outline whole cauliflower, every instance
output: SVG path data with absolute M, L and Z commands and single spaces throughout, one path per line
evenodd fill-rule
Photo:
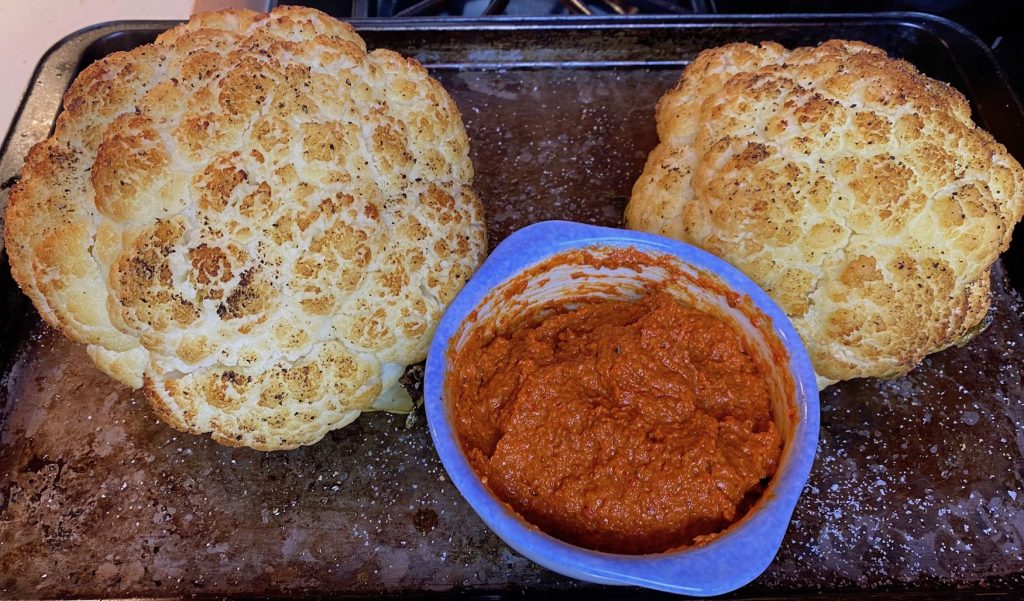
M 441 313 L 483 258 L 486 243 L 482 207 L 473 190 L 467 138 L 458 110 L 443 88 L 415 61 L 386 50 L 370 52 L 351 26 L 313 10 L 281 7 L 268 14 L 239 10 L 199 15 L 161 35 L 155 43 L 109 56 L 86 68 L 68 89 L 54 135 L 32 148 L 20 181 L 11 194 L 5 238 L 14 276 L 46 321 L 84 345 L 99 368 L 132 387 L 142 387 L 159 416 L 176 428 L 194 433 L 210 432 L 217 442 L 269 450 L 311 444 L 372 408 L 397 408 L 403 395 L 398 380 L 407 365 L 422 360 Z
M 766 289 L 791 318 L 807 346 L 822 387 L 839 380 L 865 376 L 888 377 L 906 373 L 927 355 L 965 339 L 988 312 L 990 267 L 1009 244 L 1013 228 L 1024 212 L 1024 171 L 1005 148 L 971 121 L 968 103 L 953 87 L 926 77 L 907 62 L 891 59 L 881 50 L 863 43 L 834 40 L 812 48 L 786 49 L 776 43 L 730 45 L 702 52 L 657 106 L 658 147 L 650 155 L 625 213 L 628 226 L 691 242 L 732 262 Z

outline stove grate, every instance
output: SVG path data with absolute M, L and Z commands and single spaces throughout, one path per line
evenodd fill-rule
M 439 16 L 465 16 L 470 17 L 504 15 L 518 16 L 535 15 L 616 15 L 647 14 L 696 14 L 717 12 L 714 0 L 307 0 L 300 3 L 318 9 L 339 18 L 410 17 Z

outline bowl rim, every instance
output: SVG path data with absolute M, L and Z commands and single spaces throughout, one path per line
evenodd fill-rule
M 486 525 L 509 545 L 538 564 L 568 576 L 597 583 L 632 585 L 687 595 L 716 595 L 732 591 L 752 581 L 768 567 L 780 547 L 797 501 L 807 481 L 814 460 L 819 430 L 819 399 L 815 375 L 804 345 L 787 316 L 756 283 L 725 261 L 694 246 L 655 234 L 562 221 L 543 221 L 518 230 L 501 242 L 450 304 L 437 327 L 428 352 L 424 377 L 424 401 L 430 434 L 441 461 L 455 486 Z M 443 398 L 448 346 L 466 318 L 494 288 L 548 257 L 567 251 L 591 247 L 629 247 L 671 255 L 687 264 L 718 277 L 726 287 L 749 297 L 753 305 L 772 320 L 772 330 L 789 354 L 789 369 L 793 377 L 798 418 L 787 454 L 764 496 L 747 514 L 717 538 L 701 546 L 645 555 L 630 555 L 601 552 L 573 545 L 547 534 L 525 520 L 489 491 L 473 470 L 463 452 Z

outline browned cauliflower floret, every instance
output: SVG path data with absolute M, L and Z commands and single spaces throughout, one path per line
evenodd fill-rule
M 659 143 L 636 184 L 625 216 L 629 227 L 659 233 L 698 245 L 732 262 L 763 286 L 791 317 L 807 346 L 822 387 L 836 381 L 865 376 L 889 377 L 907 372 L 927 355 L 963 339 L 988 312 L 989 267 L 1010 242 L 1012 231 L 1024 211 L 1024 171 L 1005 148 L 972 122 L 966 99 L 951 86 L 924 76 L 907 62 L 891 59 L 880 49 L 859 42 L 831 41 L 816 47 L 789 51 L 775 43 L 731 45 L 703 52 L 657 105 Z
M 200 15 L 160 36 L 155 43 L 112 55 L 88 67 L 70 87 L 53 136 L 33 148 L 8 208 L 6 242 L 14 276 L 47 321 L 84 345 L 99 368 L 132 387 L 143 387 L 156 412 L 173 427 L 195 433 L 211 432 L 217 442 L 269 450 L 313 443 L 371 408 L 393 408 L 403 368 L 424 358 L 430 338 L 444 308 L 482 260 L 486 245 L 482 206 L 473 191 L 467 138 L 458 110 L 443 88 L 415 61 L 383 49 L 369 53 L 352 27 L 314 10 L 283 7 L 266 14 L 240 10 Z

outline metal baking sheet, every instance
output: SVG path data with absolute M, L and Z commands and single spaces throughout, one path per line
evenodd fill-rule
M 610 598 L 647 596 L 644 591 L 587 585 L 550 573 L 513 552 L 483 526 L 449 482 L 432 448 L 423 418 L 370 414 L 312 447 L 267 454 L 218 446 L 207 438 L 180 434 L 161 424 L 140 396 L 97 372 L 81 348 L 44 326 L 11 280 L 3 258 L 0 271 L 0 597 L 19 598 L 413 594 L 499 597 L 578 590 Z M 791 47 L 844 37 L 872 42 L 959 88 L 970 98 L 977 120 L 1024 159 L 1024 115 L 987 50 L 976 38 L 949 22 L 919 14 L 603 19 L 396 20 L 355 23 L 372 47 L 386 46 L 419 58 L 446 87 L 461 108 L 471 139 L 477 189 L 486 205 L 491 246 L 519 227 L 549 218 L 618 226 L 630 189 L 655 141 L 653 105 L 699 50 L 733 41 L 775 40 Z M 891 381 L 863 380 L 832 387 L 822 395 L 822 432 L 816 465 L 775 563 L 736 598 L 863 598 L 866 594 L 918 598 L 952 590 L 958 596 L 1010 595 L 1024 588 L 1024 310 L 1019 290 L 1024 264 L 1017 255 L 1023 232 L 1018 231 L 1017 244 L 993 273 L 993 324 L 969 344 L 934 355 L 907 377 Z M 46 136 L 67 83 L 84 65 L 106 54 L 150 41 L 171 23 L 114 23 L 72 35 L 43 60 L 0 156 L 1 207 L 30 144 Z

